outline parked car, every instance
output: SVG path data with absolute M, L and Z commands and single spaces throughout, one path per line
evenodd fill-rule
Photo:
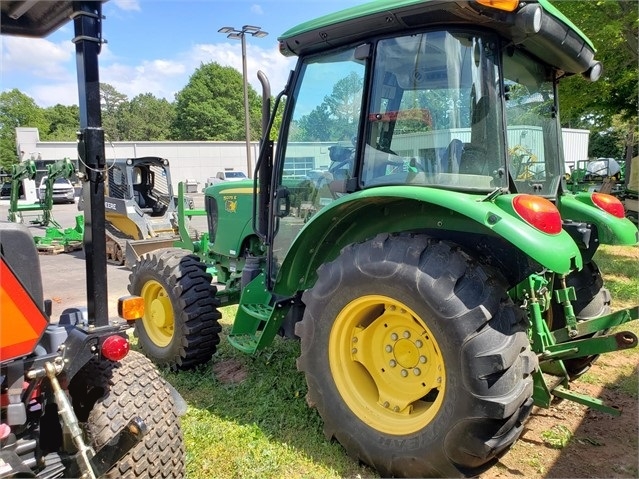
M 0 197 L 1 199 L 5 199 L 9 198 L 11 194 L 12 182 L 10 181 L 7 181 L 3 182 L 0 188 Z M 19 196 L 23 196 L 24 195 L 24 191 L 23 184 L 21 181 L 19 184 Z
M 56 178 L 53 185 L 53 191 L 52 196 L 53 202 L 64 202 L 73 203 L 75 200 L 75 190 L 72 183 L 66 178 Z M 44 176 L 41 180 L 38 190 L 38 195 L 41 200 L 44 199 L 46 191 L 46 181 L 48 177 Z

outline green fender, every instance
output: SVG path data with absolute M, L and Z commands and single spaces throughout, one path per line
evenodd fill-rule
M 574 221 L 591 223 L 597 225 L 598 235 L 599 244 L 622 245 L 635 245 L 639 240 L 637 227 L 627 218 L 619 218 L 608 213 L 593 204 L 591 193 L 582 192 L 574 195 L 566 194 L 561 197 L 558 207 L 563 219 L 570 219 Z
M 279 294 L 290 295 L 297 291 L 306 289 L 314 283 L 317 267 L 337 257 L 341 249 L 349 244 L 367 239 L 384 232 L 392 233 L 428 229 L 463 231 L 500 236 L 547 269 L 562 274 L 568 274 L 573 268 L 582 269 L 582 258 L 577 245 L 565 231 L 552 235 L 544 233 L 530 226 L 516 215 L 500 207 L 484 195 L 474 195 L 437 189 L 411 186 L 388 186 L 360 191 L 338 199 L 326 206 L 313 216 L 296 237 L 278 272 L 273 291 Z M 501 195 L 498 202 L 509 206 L 514 195 Z

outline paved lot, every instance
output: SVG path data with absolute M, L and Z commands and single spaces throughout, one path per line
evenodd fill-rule
M 53 302 L 52 319 L 56 319 L 64 309 L 71 307 L 81 307 L 87 305 L 86 281 L 86 267 L 84 251 L 80 250 L 75 252 L 50 255 L 44 254 L 39 255 L 45 300 L 50 298 Z M 110 316 L 117 316 L 117 298 L 129 294 L 127 290 L 130 271 L 123 267 L 107 264 L 108 296 L 109 300 L 108 309 Z M 81 213 L 75 204 L 55 204 L 52 213 L 53 218 L 64 228 L 69 228 L 75 226 L 75 216 Z M 34 236 L 44 236 L 46 228 L 27 223 L 36 217 L 25 217 L 25 222 Z M 8 200 L 0 200 L 0 221 L 6 221 L 8 217 Z M 203 204 L 202 195 L 194 197 L 196 207 L 200 208 Z M 196 225 L 197 230 L 205 227 L 205 219 L 201 217 L 196 219 L 203 223 Z

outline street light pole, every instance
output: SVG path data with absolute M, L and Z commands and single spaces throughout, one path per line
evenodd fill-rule
M 251 154 L 250 127 L 250 114 L 248 96 L 248 80 L 247 71 L 246 48 L 246 33 L 254 37 L 263 38 L 269 34 L 261 29 L 261 27 L 248 25 L 244 25 L 240 30 L 230 27 L 223 27 L 218 30 L 219 33 L 227 34 L 227 38 L 241 40 L 242 60 L 243 89 L 245 116 L 245 122 L 247 175 L 250 179 L 252 177 Z
M 248 96 L 247 66 L 246 51 L 246 43 L 245 34 L 241 34 L 242 59 L 243 87 L 243 97 L 245 113 L 245 132 L 246 136 L 247 174 L 248 178 L 252 178 L 251 151 L 250 128 L 250 116 Z

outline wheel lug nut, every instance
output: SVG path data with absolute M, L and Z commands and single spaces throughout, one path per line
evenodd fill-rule
M 396 333 L 392 333 L 391 335 L 391 339 L 394 341 L 397 341 L 398 339 L 398 335 Z
M 401 376 L 403 377 L 407 377 L 408 375 L 408 374 L 407 370 L 403 369 L 401 371 Z
M 388 353 L 392 352 L 392 346 L 390 345 L 386 345 L 385 347 L 385 351 Z
M 409 331 L 406 331 L 403 333 L 403 337 L 407 339 L 411 337 L 409 336 L 411 336 Z
M 393 305 L 392 304 L 389 308 L 390 311 L 395 311 L 396 309 L 397 308 Z
M 422 341 L 421 340 L 417 340 L 415 341 L 415 345 L 417 348 L 421 348 L 423 345 Z
M 352 354 L 356 354 L 358 352 L 357 348 L 353 348 L 352 350 Z
M 399 408 L 398 406 L 394 406 L 393 411 L 395 412 L 399 412 Z
M 389 408 L 389 406 L 390 406 L 388 401 L 386 401 L 385 403 L 384 401 L 383 407 L 385 408 Z
M 421 370 L 419 368 L 415 368 L 414 367 L 413 372 L 416 376 L 419 376 L 421 374 Z
M 397 362 L 395 360 L 390 360 L 389 365 L 394 368 L 395 366 L 396 368 Z
M 420 363 L 424 364 L 428 361 L 427 360 L 426 356 L 420 356 L 421 357 L 419 359 Z
M 353 343 L 357 343 L 358 342 L 358 338 L 357 337 L 353 337 L 352 340 Z

